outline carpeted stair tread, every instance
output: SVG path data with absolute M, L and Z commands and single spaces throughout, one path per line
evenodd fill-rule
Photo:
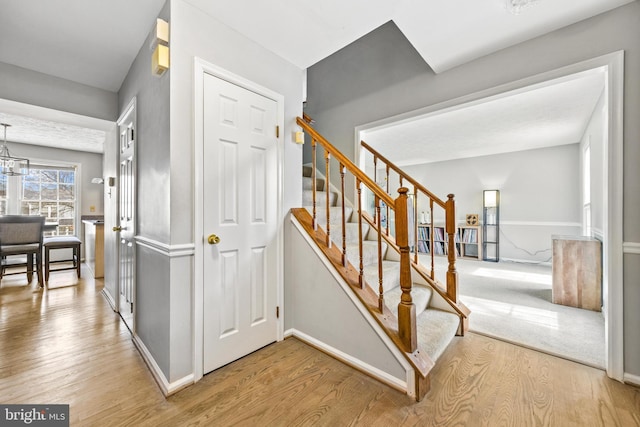
M 342 206 L 330 206 L 330 223 L 333 229 L 339 225 L 341 228 L 342 218 Z M 326 206 L 324 205 L 321 206 L 317 205 L 316 208 L 316 219 L 319 225 L 324 229 L 326 222 Z M 351 207 L 345 206 L 345 219 L 348 223 L 352 215 L 353 210 Z M 303 206 L 308 211 L 310 215 L 313 215 L 313 206 Z M 364 231 L 364 225 L 363 228 Z M 357 226 L 356 229 L 357 232 Z
M 303 190 L 307 191 L 308 190 L 312 190 L 313 184 L 313 179 L 310 177 L 303 177 Z M 324 189 L 324 183 L 325 183 L 324 179 L 317 178 L 316 181 L 316 191 L 323 191 Z
M 366 266 L 370 264 L 377 264 L 378 256 L 378 248 L 377 241 L 363 241 L 363 265 Z M 349 261 L 354 267 L 359 268 L 359 244 L 349 244 L 347 247 L 347 256 Z M 386 243 L 383 242 L 381 247 L 383 259 L 386 253 L 387 247 Z
M 327 193 L 323 191 L 316 191 L 316 207 L 320 206 L 325 207 L 326 205 L 326 198 L 329 197 L 329 202 L 330 206 L 336 206 L 337 196 L 338 196 L 336 192 L 329 192 L 327 197 Z M 303 206 L 313 206 L 313 191 L 309 190 L 303 190 Z
M 433 290 L 429 287 L 414 283 L 412 286 L 412 298 L 413 302 L 416 307 L 416 315 L 418 316 L 428 308 Z M 384 296 L 387 307 L 397 316 L 397 307 L 400 302 L 402 291 L 399 285 L 385 293 Z
M 399 287 L 400 281 L 399 261 L 383 260 L 382 264 L 383 268 L 383 287 L 385 294 L 392 291 L 395 288 Z M 378 293 L 379 279 L 379 275 L 378 264 L 374 263 L 364 267 L 364 272 L 367 283 Z
M 418 347 L 421 351 L 425 351 L 434 362 L 439 358 L 456 334 L 459 326 L 460 319 L 458 315 L 453 313 L 433 308 L 429 308 L 417 316 L 417 331 Z

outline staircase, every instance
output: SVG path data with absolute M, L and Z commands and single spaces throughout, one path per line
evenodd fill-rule
M 416 310 L 418 349 L 425 354 L 435 363 L 456 334 L 461 330 L 461 319 L 458 313 L 437 308 L 434 303 L 440 295 L 435 296 L 432 286 L 417 280 L 413 282 L 411 293 Z M 367 286 L 377 293 L 381 291 L 385 305 L 397 319 L 402 291 L 400 287 L 400 267 L 399 256 L 385 240 L 380 243 L 381 265 L 379 264 L 378 231 L 368 223 L 362 222 L 362 256 L 365 281 Z M 344 233 L 347 260 L 357 271 L 359 268 L 359 225 L 353 207 L 345 205 L 345 229 L 342 233 L 342 206 L 337 203 L 341 198 L 339 192 L 334 190 L 326 183 L 325 179 L 316 175 L 316 218 L 319 227 L 326 227 L 326 202 L 329 198 L 329 227 L 331 239 L 335 246 L 342 248 L 342 239 Z M 313 215 L 313 188 L 312 167 L 303 166 L 303 206 L 309 213 Z M 382 281 L 380 281 L 380 270 L 382 270 Z M 439 307 L 444 306 L 440 302 Z

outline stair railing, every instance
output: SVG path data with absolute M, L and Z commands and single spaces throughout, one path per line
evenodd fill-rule
M 319 144 L 324 151 L 326 206 L 325 243 L 328 248 L 332 246 L 331 229 L 331 216 L 329 191 L 330 173 L 330 159 L 335 159 L 339 165 L 342 225 L 342 265 L 348 266 L 346 240 L 345 191 L 345 173 L 350 173 L 355 178 L 355 182 L 359 235 L 358 255 L 359 263 L 357 267 L 360 288 L 364 287 L 363 235 L 362 228 L 363 222 L 362 189 L 363 185 L 374 194 L 374 208 L 377 213 L 377 229 L 382 230 L 381 217 L 380 212 L 382 208 L 394 211 L 396 222 L 395 228 L 396 242 L 401 252 L 400 267 L 400 286 L 402 291 L 401 300 L 398 306 L 398 338 L 407 353 L 413 353 L 417 348 L 417 334 L 416 311 L 411 294 L 412 289 L 408 212 L 410 201 L 407 196 L 409 189 L 402 187 L 398 189 L 398 195 L 395 199 L 379 186 L 365 173 L 314 129 L 310 125 L 306 119 L 297 118 L 297 123 L 311 139 L 312 155 L 312 224 L 314 231 L 318 228 L 317 201 L 317 149 Z M 378 310 L 382 313 L 385 307 L 384 300 L 382 258 L 382 232 L 378 232 L 377 238 L 379 287 L 378 292 Z
M 453 193 L 447 196 L 447 201 L 443 201 L 414 179 L 365 142 L 361 140 L 361 146 L 367 151 L 373 155 L 373 181 L 378 182 L 378 168 L 378 162 L 382 162 L 385 173 L 384 179 L 387 194 L 389 190 L 390 170 L 394 171 L 399 176 L 399 186 L 404 187 L 405 181 L 413 186 L 413 200 L 412 204 L 414 223 L 408 225 L 413 227 L 413 233 L 415 237 L 414 252 L 414 262 L 419 264 L 418 233 L 418 201 L 425 196 L 428 200 L 430 212 L 429 231 L 430 276 L 432 280 L 436 281 L 435 263 L 434 230 L 434 206 L 444 210 L 445 224 L 445 231 L 447 235 L 447 241 L 448 269 L 446 275 L 446 294 L 453 302 L 458 303 L 458 285 L 456 265 L 456 227 L 455 202 Z M 385 234 L 389 235 L 388 220 Z M 396 241 L 400 237 L 396 235 Z M 377 188 L 382 188 L 379 184 Z

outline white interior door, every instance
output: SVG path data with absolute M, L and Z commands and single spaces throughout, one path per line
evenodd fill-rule
M 136 180 L 135 147 L 136 140 L 135 121 L 135 109 L 131 108 L 119 125 L 119 191 L 118 218 L 119 224 L 113 231 L 119 233 L 118 239 L 119 291 L 119 313 L 129 328 L 133 333 L 134 323 L 135 271 L 135 220 Z
M 276 127 L 277 123 L 277 102 L 213 76 L 204 74 L 203 216 L 204 337 L 203 342 L 203 371 L 207 373 L 275 341 L 277 337 L 277 187 L 278 176 Z

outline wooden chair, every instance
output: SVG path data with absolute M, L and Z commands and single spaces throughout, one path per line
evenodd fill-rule
M 81 240 L 75 236 L 52 236 L 50 237 L 45 237 L 43 245 L 44 247 L 45 282 L 48 283 L 50 272 L 54 271 L 75 270 L 78 278 L 81 278 L 81 269 L 80 254 Z M 57 261 L 50 261 L 50 251 L 57 249 L 73 249 L 73 254 L 72 259 Z M 73 261 L 73 266 L 51 269 L 51 264 L 59 262 L 68 262 Z
M 32 283 L 34 260 L 35 260 L 39 286 L 43 286 L 42 267 L 42 253 L 44 216 L 10 215 L 0 216 L 0 259 L 2 263 L 0 270 L 0 280 L 4 275 L 11 274 L 21 274 L 25 271 L 8 273 L 6 271 L 6 267 L 17 267 L 26 266 L 26 271 L 28 282 Z M 15 257 L 26 256 L 26 261 L 22 258 Z

